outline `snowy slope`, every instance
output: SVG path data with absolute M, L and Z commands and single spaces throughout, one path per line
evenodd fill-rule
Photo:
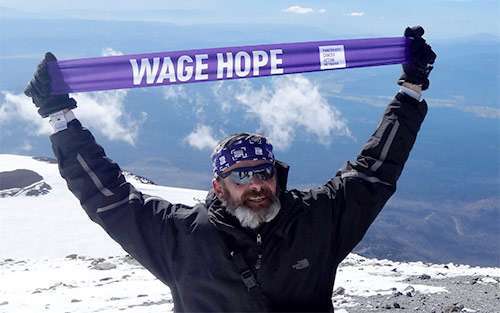
M 148 312 L 171 312 L 173 308 L 172 298 L 168 288 L 155 279 L 152 275 L 128 257 L 122 256 L 113 256 L 103 259 L 73 255 L 66 258 L 38 259 L 14 259 L 0 260 L 0 312 L 21 312 L 25 313 L 46 312 L 118 312 L 124 310 L 131 313 Z M 466 266 L 392 262 L 388 260 L 367 259 L 356 255 L 350 255 L 339 268 L 333 300 L 337 313 L 377 312 L 377 303 L 399 303 L 408 310 L 399 309 L 395 312 L 431 312 L 431 308 L 461 303 L 465 305 L 461 310 L 448 312 L 471 312 L 498 313 L 500 298 L 496 299 L 493 292 L 499 290 L 500 268 L 479 268 Z M 487 290 L 492 295 L 486 299 L 483 290 Z M 457 288 L 464 290 L 464 296 L 457 292 Z M 387 308 L 380 307 L 382 312 L 387 312 Z M 422 299 L 428 302 L 423 304 Z
M 20 196 L 0 198 L 0 238 L 8 243 L 0 245 L 0 258 L 42 258 L 63 257 L 72 253 L 77 253 L 89 256 L 116 255 L 124 253 L 120 246 L 112 241 L 99 226 L 90 221 L 77 200 L 66 187 L 66 183 L 59 175 L 57 164 L 36 160 L 31 157 L 14 155 L 0 154 L 0 173 L 17 169 L 30 169 L 43 177 L 43 181 L 51 187 L 48 194 L 37 196 Z M 198 200 L 203 200 L 206 195 L 205 191 L 166 187 L 143 183 L 131 175 L 126 175 L 127 179 L 138 189 L 147 194 L 161 197 L 173 203 L 180 203 L 193 204 Z
M 127 312 L 171 312 L 173 307 L 170 291 L 132 259 L 96 225 L 90 221 L 59 175 L 56 164 L 23 156 L 0 154 L 0 178 L 5 177 L 5 173 L 19 169 L 26 169 L 37 173 L 43 180 L 36 182 L 28 181 L 25 187 L 19 186 L 0 196 L 0 312 L 117 312 L 123 310 Z M 338 312 L 385 312 L 389 309 L 396 309 L 400 312 L 431 312 L 435 307 L 437 312 L 500 312 L 500 268 L 482 268 L 450 264 L 445 265 L 427 264 L 421 262 L 405 263 L 365 258 L 352 253 L 340 266 L 332 299 Z M 206 192 L 202 191 L 158 186 L 134 175 L 126 175 L 128 180 L 144 193 L 159 196 L 173 202 L 192 204 L 205 198 Z M 49 186 L 46 193 L 29 193 L 28 191 L 43 183 Z M 11 186 L 10 182 L 0 181 L 0 186 Z

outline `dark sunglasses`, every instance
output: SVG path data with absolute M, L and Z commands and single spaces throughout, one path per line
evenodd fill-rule
M 254 176 L 263 181 L 267 181 L 273 177 L 275 173 L 275 169 L 274 164 L 270 163 L 265 163 L 260 165 L 251 167 L 244 167 L 236 168 L 228 172 L 218 175 L 223 178 L 228 178 L 234 183 L 240 185 L 244 185 L 249 184 Z

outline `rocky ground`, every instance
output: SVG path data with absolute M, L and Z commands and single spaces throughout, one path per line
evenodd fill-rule
M 105 258 L 86 257 L 73 254 L 63 259 L 26 260 L 6 259 L 0 260 L 0 313 L 79 312 L 94 312 L 109 313 L 123 311 L 132 313 L 153 312 L 171 312 L 173 308 L 172 299 L 168 288 L 162 284 L 133 259 L 128 256 L 113 256 Z
M 465 312 L 488 313 L 500 313 L 500 287 L 498 279 L 487 276 L 461 276 L 449 278 L 435 279 L 425 276 L 420 275 L 407 278 L 404 281 L 408 283 L 408 287 L 402 292 L 394 290 L 391 295 L 378 295 L 366 297 L 352 296 L 352 301 L 359 303 L 348 312 L 414 312 L 437 313 Z M 446 292 L 435 293 L 427 294 L 416 291 L 412 284 L 421 284 L 424 278 L 426 285 L 442 287 L 446 289 Z
M 172 312 L 173 308 L 172 298 L 168 288 L 162 284 L 133 259 L 126 255 L 101 258 L 72 254 L 64 258 L 46 259 L 0 259 L 0 313 L 78 312 L 118 312 L 137 313 Z M 376 312 L 411 312 L 434 313 L 466 312 L 489 313 L 500 313 L 500 268 L 484 268 L 450 264 L 445 265 L 417 262 L 409 263 L 365 258 L 352 253 L 339 267 L 335 289 L 332 299 L 337 313 Z

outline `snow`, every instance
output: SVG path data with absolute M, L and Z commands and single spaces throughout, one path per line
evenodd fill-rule
M 46 308 L 51 312 L 89 312 L 93 311 L 106 312 L 116 312 L 121 309 L 125 309 L 129 312 L 152 312 L 151 306 L 158 306 L 158 312 L 168 312 L 174 310 L 169 289 L 157 280 L 148 272 L 136 265 L 120 264 L 114 269 L 103 271 L 88 269 L 89 260 L 71 260 L 58 258 L 46 260 L 11 261 L 2 266 L 0 277 L 2 287 L 0 293 L 0 302 L 7 298 L 8 304 L 4 307 L 11 312 L 39 312 Z M 162 305 L 147 305 L 143 303 L 159 303 Z M 0 312 L 8 312 L 3 310 L 0 305 Z M 119 263 L 112 259 L 107 261 Z
M 500 278 L 500 268 L 488 268 L 472 267 L 468 265 L 456 265 L 451 263 L 446 265 L 440 264 L 427 264 L 420 262 L 396 262 L 388 260 L 369 259 L 355 254 L 350 254 L 348 258 L 342 263 L 338 271 L 336 282 L 336 286 L 341 286 L 345 289 L 347 294 L 361 296 L 370 296 L 378 294 L 389 294 L 393 293 L 395 287 L 397 291 L 402 292 L 410 285 L 404 280 L 412 276 L 428 275 L 432 278 L 439 279 L 461 276 L 492 276 Z M 414 284 L 411 285 L 417 291 L 421 293 L 427 293 L 446 292 L 446 288 L 429 286 L 422 283 L 418 285 Z M 487 277 L 480 280 L 487 283 L 498 283 L 497 280 L 490 277 Z
M 67 188 L 65 181 L 61 178 L 56 164 L 36 160 L 28 156 L 0 154 L 0 172 L 18 169 L 30 169 L 41 175 L 44 181 L 53 188 L 47 195 L 32 197 L 25 196 L 0 198 L 0 238 L 8 238 L 8 244 L 0 244 L 0 258 L 46 258 L 63 257 L 72 253 L 77 253 L 88 256 L 116 255 L 125 254 L 121 247 L 113 241 L 109 239 L 107 235 L 98 225 L 91 222 L 77 200 Z M 160 186 L 142 183 L 132 177 L 128 176 L 129 181 L 133 183 L 136 188 L 147 194 L 160 197 L 174 203 L 183 203 L 191 205 L 206 197 L 206 191 L 194 190 Z
M 116 312 L 122 310 L 129 312 L 171 312 L 173 308 L 170 290 L 143 268 L 127 259 L 123 250 L 98 226 L 90 221 L 76 199 L 68 190 L 65 182 L 59 175 L 57 165 L 24 156 L 0 154 L 0 172 L 18 169 L 30 169 L 41 175 L 44 181 L 52 187 L 49 193 L 35 197 L 23 195 L 12 197 L 0 198 L 0 236 L 2 240 L 0 247 L 0 312 Z M 391 294 L 395 289 L 403 293 L 409 285 L 405 279 L 425 274 L 434 279 L 458 276 L 481 276 L 477 283 L 486 284 L 498 284 L 500 280 L 500 268 L 483 268 L 452 264 L 428 264 L 420 262 L 397 262 L 386 260 L 369 259 L 352 253 L 341 265 L 338 271 L 335 288 L 342 287 L 346 293 L 334 296 L 336 312 L 344 313 L 355 312 L 356 303 L 352 297 Z M 127 175 L 127 179 L 138 189 L 147 194 L 161 197 L 175 203 L 179 202 L 191 205 L 204 200 L 206 191 L 166 187 L 143 183 L 132 175 Z M 423 293 L 447 292 L 444 287 L 431 286 L 422 278 L 421 283 L 410 285 L 417 291 Z M 94 265 L 104 261 L 113 264 L 113 268 L 105 270 L 94 269 Z M 72 253 L 79 256 L 66 257 Z

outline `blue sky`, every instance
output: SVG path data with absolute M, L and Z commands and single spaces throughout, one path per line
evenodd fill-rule
M 109 19 L 157 20 L 181 24 L 226 23 L 274 23 L 313 26 L 334 34 L 394 36 L 400 34 L 400 29 L 409 24 L 421 24 L 434 30 L 432 35 L 436 38 L 449 37 L 457 37 L 483 33 L 500 35 L 500 25 L 498 21 L 500 14 L 500 2 L 487 0 L 424 0 L 416 2 L 403 2 L 394 0 L 384 1 L 364 1 L 360 0 L 342 1 L 244 1 L 195 1 L 191 0 L 181 1 L 99 1 L 95 0 L 81 1 L 50 0 L 46 1 L 29 1 L 1 0 L 0 7 L 15 9 L 15 11 L 3 10 L 6 17 L 22 14 L 40 17 L 71 17 Z

